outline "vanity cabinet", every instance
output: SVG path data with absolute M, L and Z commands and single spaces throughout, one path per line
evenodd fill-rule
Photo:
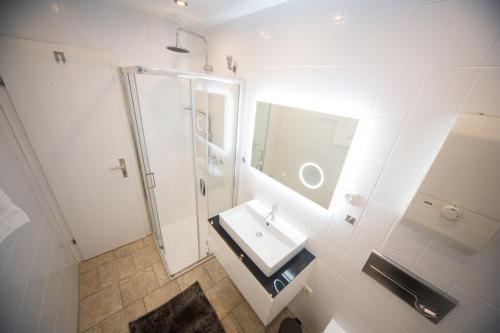
M 217 216 L 209 220 L 209 249 L 216 257 L 228 275 L 255 312 L 263 324 L 267 326 L 292 300 L 304 287 L 312 269 L 315 258 L 310 252 L 304 249 L 274 274 L 270 277 L 266 277 L 244 253 L 221 227 Z

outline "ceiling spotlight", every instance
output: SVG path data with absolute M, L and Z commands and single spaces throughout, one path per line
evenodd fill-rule
M 175 4 L 181 7 L 185 7 L 189 5 L 188 4 L 187 1 L 181 0 L 173 0 Z

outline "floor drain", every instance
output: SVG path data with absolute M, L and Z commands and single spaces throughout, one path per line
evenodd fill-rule
M 262 232 L 256 232 L 256 236 L 258 237 L 262 237 L 263 236 Z

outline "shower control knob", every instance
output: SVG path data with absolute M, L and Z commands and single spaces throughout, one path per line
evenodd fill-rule
M 459 220 L 462 216 L 462 212 L 458 207 L 451 205 L 447 205 L 442 207 L 440 212 L 443 217 L 449 220 L 455 221 Z

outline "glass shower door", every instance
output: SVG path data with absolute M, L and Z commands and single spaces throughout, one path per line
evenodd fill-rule
M 211 254 L 208 245 L 208 226 L 207 219 L 233 207 L 235 178 L 236 146 L 238 119 L 239 95 L 239 84 L 201 79 L 194 79 L 192 83 L 192 106 L 195 165 L 195 172 L 199 190 L 197 194 L 197 204 L 200 251 L 201 256 Z
M 141 70 L 137 72 L 123 74 L 128 92 L 130 115 L 138 157 L 141 167 L 143 183 L 155 239 L 161 251 L 170 276 L 180 275 L 210 254 L 207 241 L 208 233 L 208 218 L 232 207 L 234 190 L 234 172 L 236 149 L 236 137 L 239 90 L 239 83 L 225 83 L 207 78 L 197 78 L 176 72 L 162 71 L 153 75 Z
M 198 188 L 196 195 L 198 222 L 198 228 L 199 245 L 200 258 L 210 254 L 206 237 L 207 232 L 208 206 L 208 194 L 210 185 L 208 177 L 208 147 L 209 123 L 210 119 L 206 107 L 206 81 L 195 79 L 191 83 L 192 91 L 192 113 L 193 135 L 193 147 L 195 170 L 195 177 L 197 182 Z
M 127 93 L 126 95 L 129 106 L 129 110 L 130 122 L 136 146 L 136 150 L 141 171 L 142 180 L 144 187 L 144 192 L 147 204 L 148 212 L 152 225 L 153 232 L 152 235 L 158 245 L 160 251 L 164 256 L 164 251 L 163 238 L 161 232 L 161 227 L 158 214 L 154 189 L 156 187 L 154 175 L 150 166 L 144 132 L 144 128 L 141 115 L 139 101 L 139 96 L 136 78 L 135 74 L 129 73 L 123 74 L 124 84 Z
M 176 275 L 195 263 L 200 259 L 197 215 L 195 173 L 193 158 L 193 140 L 191 110 L 191 79 L 174 75 L 151 75 L 146 73 L 134 75 L 135 86 L 137 93 L 133 114 L 137 129 L 136 142 L 141 142 L 140 146 L 145 153 L 140 154 L 141 168 L 145 190 L 155 235 L 160 247 L 164 248 L 164 256 L 169 275 Z

